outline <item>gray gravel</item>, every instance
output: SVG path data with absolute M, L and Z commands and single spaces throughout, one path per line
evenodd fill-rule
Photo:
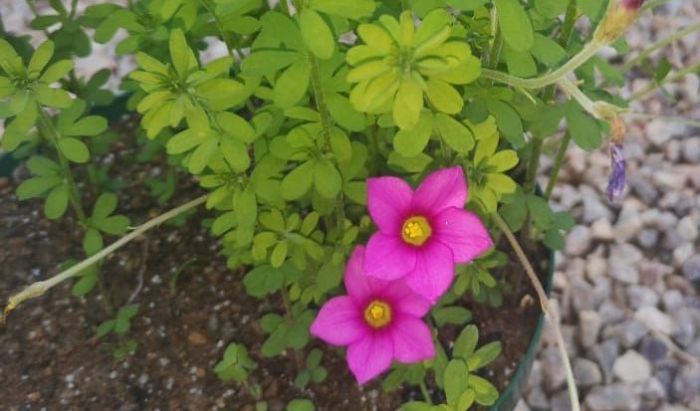
M 562 174 L 562 182 L 552 195 L 557 208 L 570 210 L 578 224 L 568 234 L 565 252 L 557 254 L 554 290 L 565 336 L 572 331 L 569 351 L 583 407 L 592 411 L 619 410 L 700 410 L 700 251 L 700 130 L 668 119 L 674 117 L 698 120 L 700 116 L 699 80 L 697 75 L 691 75 L 676 83 L 664 87 L 671 99 L 654 92 L 645 101 L 632 103 L 632 110 L 652 114 L 655 120 L 626 117 L 628 130 L 624 149 L 628 164 L 628 187 L 625 199 L 618 205 L 610 205 L 603 196 L 610 165 L 606 146 L 590 154 L 574 148 L 569 152 Z M 547 327 L 519 410 L 570 409 L 552 331 Z M 700 20 L 700 1 L 674 1 L 654 15 L 644 14 L 627 36 L 631 49 L 630 58 L 653 41 Z M 700 62 L 700 35 L 695 32 L 671 47 L 651 55 L 655 59 L 665 56 L 677 69 Z M 626 96 L 645 87 L 649 82 L 640 71 L 627 73 L 629 83 L 621 92 Z M 540 183 L 546 184 L 549 169 L 544 168 Z

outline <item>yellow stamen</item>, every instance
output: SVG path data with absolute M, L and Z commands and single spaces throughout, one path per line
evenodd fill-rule
M 392 319 L 392 314 L 391 307 L 386 302 L 379 300 L 374 300 L 369 303 L 364 312 L 364 319 L 369 326 L 376 329 L 382 328 L 390 323 Z
M 432 233 L 432 230 L 426 218 L 421 216 L 414 216 L 407 219 L 404 223 L 401 233 L 404 242 L 412 245 L 419 246 L 425 243 Z

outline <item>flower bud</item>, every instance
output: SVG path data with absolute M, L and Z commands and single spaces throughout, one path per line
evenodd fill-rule
M 608 9 L 605 15 L 598 25 L 594 34 L 594 40 L 601 44 L 610 44 L 616 40 L 619 36 L 623 34 L 634 21 L 644 0 L 610 0 Z

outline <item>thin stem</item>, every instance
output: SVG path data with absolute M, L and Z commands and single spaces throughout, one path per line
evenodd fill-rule
M 545 200 L 549 200 L 551 196 L 554 186 L 557 181 L 559 173 L 569 145 L 571 140 L 571 135 L 567 132 L 563 137 L 556 155 L 548 183 L 545 190 L 544 195 Z
M 330 139 L 333 128 L 333 121 L 325 101 L 325 97 L 322 85 L 319 64 L 317 58 L 309 53 L 309 59 L 311 67 L 311 82 L 316 106 L 321 118 L 322 134 L 324 138 L 324 151 L 329 152 L 331 151 Z M 336 225 L 338 232 L 338 240 L 343 238 L 345 227 L 345 211 L 342 190 L 336 202 Z
M 64 177 L 69 187 L 69 201 L 81 224 L 86 228 L 87 222 L 86 212 L 83 210 L 77 186 L 70 168 L 69 162 L 60 149 L 58 143 L 59 135 L 53 124 L 51 119 L 43 109 L 39 109 L 40 119 L 41 122 L 45 131 L 45 137 L 49 140 L 56 150 L 59 162 L 63 170 Z
M 430 404 L 432 404 L 432 399 L 430 395 L 424 380 L 421 380 L 419 384 L 420 389 L 425 401 Z
M 577 0 L 569 0 L 561 30 L 558 37 L 558 41 L 559 45 L 566 49 L 573 31 L 578 13 L 577 4 Z M 546 103 L 550 101 L 555 95 L 556 91 L 556 86 L 553 84 L 548 86 L 543 95 L 543 101 Z
M 621 70 L 623 73 L 628 71 L 657 50 L 662 48 L 693 32 L 700 30 L 700 23 L 696 23 L 685 28 L 652 44 L 638 55 L 624 64 Z
M 651 82 L 648 86 L 632 95 L 628 100 L 640 100 L 644 98 L 651 92 L 658 88 L 662 87 L 666 83 L 673 82 L 685 76 L 685 75 L 693 73 L 700 70 L 700 63 L 690 66 L 676 72 L 672 75 L 669 75 L 659 82 Z
M 585 45 L 583 49 L 560 67 L 553 71 L 534 78 L 523 78 L 514 76 L 494 70 L 486 68 L 482 70 L 482 77 L 486 79 L 492 80 L 516 87 L 528 89 L 539 89 L 555 83 L 566 76 L 568 73 L 572 72 L 589 60 L 593 56 L 604 46 L 600 42 L 592 41 Z
M 0 320 L 3 320 L 13 310 L 26 300 L 40 296 L 53 287 L 62 282 L 76 275 L 85 269 L 105 258 L 120 248 L 149 230 L 179 215 L 204 203 L 207 199 L 207 195 L 203 195 L 144 223 L 131 232 L 102 250 L 77 264 L 46 280 L 40 281 L 33 283 L 20 292 L 10 297 L 4 310 L 4 314 Z
M 526 194 L 534 193 L 535 183 L 537 173 L 539 166 L 539 161 L 542 149 L 543 143 L 544 138 L 533 138 L 531 143 L 532 147 L 526 170 L 526 175 L 523 189 Z
M 225 43 L 227 51 L 230 57 L 236 62 L 235 56 L 233 51 L 234 47 L 230 42 L 227 36 L 222 23 L 211 4 L 210 5 L 209 0 L 202 0 L 201 2 L 204 7 L 212 16 L 214 20 L 215 24 L 223 42 Z M 239 55 L 239 59 L 243 57 Z
M 576 386 L 570 361 L 556 315 L 550 307 L 547 295 L 525 253 L 506 223 L 498 213 L 492 213 L 493 220 L 506 237 L 532 284 L 540 301 L 541 308 L 552 327 L 555 333 L 557 342 L 565 372 L 571 405 L 573 411 L 580 411 L 580 405 Z

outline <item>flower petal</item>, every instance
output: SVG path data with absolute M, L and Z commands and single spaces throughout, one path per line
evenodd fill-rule
M 461 208 L 449 208 L 441 212 L 433 218 L 434 239 L 447 246 L 452 250 L 455 262 L 460 263 L 465 263 L 472 260 L 493 246 L 488 230 L 476 215 Z
M 435 353 L 431 332 L 427 325 L 419 319 L 412 317 L 406 316 L 399 319 L 392 325 L 391 332 L 394 350 L 394 358 L 398 361 L 404 363 L 413 363 L 433 358 Z
M 367 298 L 373 294 L 371 285 L 368 281 L 367 277 L 364 273 L 364 260 L 365 250 L 364 246 L 356 246 L 346 264 L 344 272 L 344 284 L 348 295 L 355 300 L 357 304 L 362 304 Z
M 417 189 L 413 197 L 413 204 L 414 208 L 424 214 L 430 215 L 434 215 L 449 207 L 454 207 L 463 208 L 467 198 L 467 184 L 461 167 L 453 167 L 449 168 L 437 170 L 426 177 Z
M 454 277 L 454 258 L 451 250 L 445 245 L 438 241 L 430 241 L 424 245 L 416 260 L 416 264 L 414 270 L 405 277 L 406 283 L 413 291 L 427 299 L 433 303 L 448 289 Z
M 382 232 L 399 234 L 403 223 L 409 210 L 413 193 L 409 185 L 401 179 L 394 177 L 379 177 L 367 179 L 367 196 L 368 210 L 372 219 Z
M 404 276 L 415 268 L 417 249 L 404 243 L 398 236 L 391 236 L 377 231 L 370 239 L 367 244 L 366 248 L 364 264 L 364 271 L 366 275 L 384 280 L 394 280 Z
M 350 369 L 359 384 L 363 384 L 385 371 L 390 367 L 393 355 L 393 344 L 391 335 L 386 332 L 376 332 L 368 335 L 364 338 L 350 345 L 347 351 L 347 362 Z
M 323 306 L 314 321 L 310 327 L 310 333 L 332 345 L 344 346 L 356 342 L 371 333 L 371 330 L 367 327 L 362 318 L 362 311 L 350 297 L 346 296 L 340 296 L 328 300 Z
M 393 310 L 406 315 L 419 318 L 425 316 L 431 307 L 431 302 L 422 296 L 414 292 L 406 283 L 403 279 L 391 282 L 378 291 L 379 297 L 387 301 L 391 304 Z

